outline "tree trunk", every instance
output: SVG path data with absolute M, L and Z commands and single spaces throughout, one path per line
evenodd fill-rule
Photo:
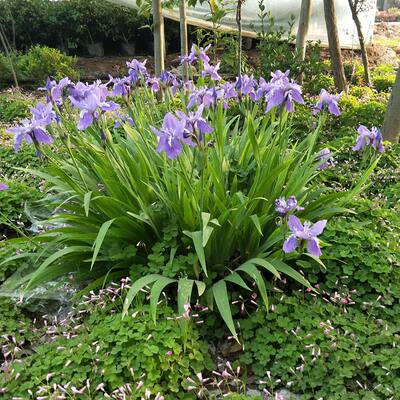
M 384 123 L 382 129 L 382 133 L 383 139 L 394 143 L 398 143 L 400 136 L 400 64 L 397 71 L 395 83 L 392 90 L 388 105 L 387 111 L 385 116 Z
M 182 57 L 187 56 L 188 52 L 187 26 L 186 9 L 186 0 L 180 0 L 180 35 L 181 51 L 181 55 Z M 182 69 L 183 67 L 182 73 L 184 81 L 188 81 L 188 65 L 186 61 L 182 63 Z
M 349 5 L 351 10 L 353 20 L 356 26 L 360 47 L 361 53 L 364 72 L 364 76 L 366 85 L 370 86 L 370 82 L 369 67 L 368 56 L 364 36 L 363 34 L 359 17 L 356 7 L 355 0 L 348 0 Z
M 155 75 L 159 77 L 164 68 L 165 41 L 164 32 L 164 22 L 162 14 L 161 4 L 161 0 L 152 0 L 153 18 L 154 40 L 154 55 Z
M 331 59 L 334 78 L 335 86 L 338 91 L 347 91 L 347 87 L 343 64 L 342 59 L 340 46 L 337 26 L 335 8 L 334 0 L 324 0 L 324 11 L 327 30 L 329 47 Z
M 237 0 L 236 19 L 237 26 L 238 32 L 238 42 L 237 63 L 238 75 L 239 83 L 241 84 L 242 62 L 242 21 L 241 16 L 242 0 Z
M 311 16 L 311 0 L 302 0 L 301 5 L 301 9 L 300 13 L 298 30 L 296 40 L 296 49 L 298 53 L 300 53 L 301 60 L 305 60 L 306 48 L 306 43 L 309 27 L 309 23 Z

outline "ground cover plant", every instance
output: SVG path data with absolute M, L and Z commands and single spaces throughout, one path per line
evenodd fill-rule
M 396 183 L 398 171 L 398 146 L 383 145 L 378 128 L 383 113 L 361 110 L 384 110 L 378 94 L 360 88 L 345 96 L 322 91 L 309 99 L 286 72 L 274 71 L 269 80 L 242 75 L 234 82 L 224 81 L 204 48 L 194 46 L 185 61 L 190 64 L 190 81 L 184 82 L 168 71 L 156 78 L 148 73 L 145 63 L 134 60 L 128 63 L 128 75 L 92 84 L 48 80 L 45 89 L 48 98 L 30 109 L 30 116 L 7 131 L 14 135 L 16 160 L 8 148 L 3 150 L 0 194 L 11 201 L 16 178 L 41 188 L 47 216 L 34 236 L 17 238 L 1 247 L 0 279 L 8 279 L 0 290 L 28 297 L 46 290 L 75 293 L 74 299 L 82 305 L 57 328 L 45 324 L 19 346 L 18 326 L 6 322 L 7 336 L 2 343 L 6 357 L 0 380 L 3 392 L 14 397 L 63 396 L 74 398 L 102 398 L 106 392 L 114 398 L 211 398 L 232 392 L 228 398 L 246 398 L 247 384 L 280 398 L 279 389 L 285 386 L 305 398 L 387 398 L 398 390 L 396 356 L 398 341 L 397 305 L 398 297 L 398 229 Z M 215 341 L 236 349 L 232 356 L 212 351 Z M 21 311 L 4 311 L 5 322 Z M 16 220 L 12 204 L 8 220 Z M 123 288 L 111 283 L 122 280 Z M 344 367 L 338 374 L 337 363 Z

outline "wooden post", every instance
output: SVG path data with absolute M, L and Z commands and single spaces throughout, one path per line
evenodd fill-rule
M 387 111 L 385 116 L 384 123 L 382 129 L 382 133 L 383 139 L 394 143 L 398 143 L 400 136 L 400 84 L 400 64 L 398 67 L 395 83 L 392 90 L 388 105 Z
M 187 30 L 186 7 L 186 0 L 180 0 L 180 32 L 181 52 L 181 56 L 183 57 L 187 56 L 188 52 L 188 45 Z M 182 73 L 184 81 L 188 81 L 188 65 L 186 61 L 182 63 Z
M 164 32 L 164 22 L 162 14 L 161 0 L 152 0 L 153 17 L 154 43 L 154 55 L 155 75 L 159 77 L 164 68 L 165 41 Z
M 309 27 L 309 23 L 311 16 L 311 0 L 302 0 L 301 5 L 301 9 L 300 13 L 298 30 L 296 38 L 296 49 L 300 54 L 301 60 L 305 60 L 306 48 L 306 43 Z
M 328 37 L 329 48 L 334 78 L 335 86 L 338 91 L 343 91 L 347 92 L 347 85 L 344 70 L 340 46 L 337 24 L 334 0 L 324 0 L 324 11 L 327 31 Z

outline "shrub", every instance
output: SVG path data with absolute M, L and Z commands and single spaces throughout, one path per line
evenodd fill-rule
M 5 373 L 0 379 L 8 396 L 28 396 L 29 389 L 35 394 L 41 386 L 48 395 L 62 394 L 58 388 L 53 389 L 53 383 L 63 386 L 69 383 L 67 394 L 72 395 L 72 386 L 85 391 L 93 399 L 103 399 L 105 393 L 109 393 L 129 383 L 133 391 L 132 398 L 137 398 L 139 394 L 143 396 L 146 389 L 155 395 L 159 392 L 167 399 L 194 398 L 188 394 L 183 392 L 189 382 L 185 379 L 211 366 L 206 350 L 205 344 L 201 342 L 193 325 L 186 325 L 187 333 L 183 334 L 181 321 L 164 319 L 171 312 L 164 309 L 159 312 L 162 316 L 155 325 L 143 311 L 136 312 L 134 317 L 128 317 L 122 320 L 120 315 L 107 315 L 98 309 L 80 329 L 70 339 L 61 337 L 53 342 L 36 347 L 33 354 L 24 358 L 20 362 L 12 364 L 12 371 L 8 377 Z M 13 378 L 20 373 L 18 380 Z
M 341 116 L 334 121 L 334 125 L 336 129 L 340 127 L 357 127 L 360 125 L 371 126 L 375 126 L 377 127 L 382 126 L 384 117 L 386 110 L 386 99 L 370 98 L 362 100 L 352 95 L 343 95 L 339 103 L 342 112 Z
M 317 75 L 310 79 L 307 79 L 304 85 L 304 90 L 308 93 L 312 95 L 317 95 L 320 93 L 321 89 L 325 89 L 330 92 L 334 92 L 334 81 L 332 76 L 327 74 L 322 73 Z
M 75 68 L 76 58 L 68 56 L 62 53 L 57 49 L 37 45 L 29 50 L 25 53 L 13 53 L 12 58 L 18 81 L 39 84 L 43 84 L 48 76 L 54 79 L 59 79 L 67 75 L 77 78 L 78 74 Z M 12 81 L 12 76 L 8 61 L 5 56 L 0 54 L 0 82 L 7 83 Z
M 299 54 L 295 49 L 293 45 L 296 39 L 293 30 L 294 18 L 288 22 L 288 29 L 286 30 L 282 27 L 277 27 L 271 14 L 265 11 L 264 0 L 259 1 L 259 17 L 261 21 L 261 32 L 258 36 L 259 41 L 257 47 L 259 51 L 260 65 L 260 76 L 269 77 L 271 73 L 277 70 L 285 71 L 290 70 L 292 76 L 297 77 L 304 73 L 306 80 L 311 80 L 326 71 L 326 66 L 321 61 L 320 47 L 319 43 L 307 43 L 307 55 L 305 60 L 301 60 Z
M 0 93 L 0 122 L 8 124 L 12 123 L 19 119 L 26 117 L 28 114 L 29 106 L 32 106 L 33 100 L 24 95 L 16 91 L 12 92 L 4 92 Z

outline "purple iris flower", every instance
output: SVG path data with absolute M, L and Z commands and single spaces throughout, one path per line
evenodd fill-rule
M 208 125 L 206 121 L 202 116 L 204 108 L 201 104 L 196 112 L 189 112 L 187 115 L 181 111 L 176 111 L 176 113 L 181 120 L 185 121 L 186 125 L 185 126 L 185 130 L 190 134 L 194 134 L 197 130 L 199 133 L 199 142 L 203 141 L 204 134 L 208 134 L 212 132 L 213 128 Z
M 146 84 L 149 86 L 152 91 L 157 92 L 160 90 L 160 83 L 158 79 L 154 77 L 148 77 L 146 80 Z
M 321 150 L 317 156 L 317 160 L 318 162 L 322 162 L 320 166 L 317 168 L 320 170 L 324 170 L 331 166 L 331 167 L 335 165 L 335 163 L 333 159 L 332 153 L 329 148 L 325 148 Z
M 271 72 L 271 78 L 270 83 L 272 84 L 276 84 L 285 85 L 289 83 L 290 82 L 289 77 L 289 75 L 290 71 L 288 70 L 283 73 L 282 71 L 278 70 L 274 71 L 276 72 Z
M 201 104 L 206 108 L 208 108 L 214 103 L 215 99 L 215 93 L 210 89 L 205 87 L 197 89 L 194 89 L 190 95 L 187 107 L 188 109 L 192 107 L 196 104 L 200 106 Z
M 47 93 L 47 98 L 48 102 L 53 101 L 57 106 L 61 106 L 63 102 L 63 89 L 67 87 L 72 86 L 72 83 L 68 77 L 66 77 L 61 79 L 58 83 L 54 80 L 47 78 L 46 82 L 46 86 L 44 87 L 39 88 L 39 90 L 46 90 L 48 94 Z
M 96 120 L 100 117 L 100 112 L 111 111 L 118 109 L 120 106 L 112 101 L 106 101 L 106 99 L 108 92 L 103 90 L 105 88 L 98 86 L 92 86 L 90 90 L 84 93 L 84 98 L 77 101 L 74 97 L 70 96 L 70 99 L 73 105 L 81 110 L 80 115 L 80 120 L 78 124 L 78 129 L 83 130 L 87 128 Z
M 206 48 L 200 47 L 199 46 L 198 51 L 197 53 L 200 59 L 205 63 L 209 63 L 210 59 L 208 55 L 207 56 L 207 51 L 211 48 L 211 44 L 210 44 L 205 47 Z
M 235 85 L 237 90 L 241 93 L 242 96 L 248 95 L 253 99 L 254 99 L 257 83 L 253 76 L 249 76 L 245 74 L 238 77 L 236 79 Z
M 312 225 L 309 221 L 305 221 L 303 226 L 299 219 L 295 215 L 290 215 L 288 221 L 288 225 L 292 233 L 285 241 L 283 245 L 283 251 L 286 253 L 290 253 L 294 251 L 299 245 L 299 238 L 303 243 L 305 240 L 308 252 L 316 257 L 320 257 L 322 253 L 319 246 L 319 241 L 317 237 L 322 233 L 326 225 L 327 220 L 321 220 Z
M 128 115 L 123 115 L 119 113 L 117 113 L 119 119 L 116 119 L 114 125 L 114 129 L 115 129 L 119 128 L 122 124 L 127 122 L 131 127 L 134 126 L 134 122 L 132 118 Z
M 288 112 L 294 112 L 294 101 L 300 104 L 304 104 L 304 101 L 301 95 L 301 87 L 293 81 L 288 83 L 284 83 L 285 79 L 277 80 L 277 81 L 274 83 L 270 83 L 266 97 L 266 104 L 267 102 L 266 112 L 270 111 L 274 107 L 282 105 L 280 104 L 285 104 L 285 107 Z
M 381 153 L 385 150 L 382 143 L 382 137 L 379 129 L 373 126 L 370 131 L 368 128 L 361 124 L 358 129 L 358 135 L 357 141 L 355 145 L 352 149 L 356 151 L 360 151 L 366 146 L 371 146 L 377 151 Z
M 55 112 L 53 110 L 52 105 L 51 103 L 47 103 L 46 105 L 40 102 L 38 103 L 37 103 L 36 107 L 30 107 L 30 110 L 32 114 L 33 118 L 33 119 L 38 126 L 42 126 L 44 127 L 51 124 L 53 121 L 57 120 L 57 116 Z
M 110 80 L 113 84 L 113 89 L 110 95 L 114 97 L 119 96 L 127 96 L 129 95 L 131 90 L 130 85 L 130 77 L 116 78 L 112 78 L 110 75 Z
M 164 151 L 169 159 L 176 159 L 181 152 L 183 148 L 182 143 L 188 144 L 192 144 L 190 139 L 184 137 L 186 122 L 185 120 L 180 120 L 170 113 L 167 113 L 164 118 L 163 124 L 160 130 L 153 128 L 152 127 L 152 131 L 158 136 L 158 140 L 157 153 Z
M 324 89 L 322 89 L 320 93 L 319 101 L 317 103 L 314 109 L 313 114 L 315 115 L 322 111 L 326 108 L 330 114 L 337 116 L 340 116 L 341 113 L 338 104 L 339 99 L 341 98 L 344 92 L 342 92 L 338 95 L 331 94 L 329 93 Z
M 191 65 L 196 61 L 198 60 L 197 52 L 196 47 L 195 45 L 192 45 L 190 52 L 188 55 L 181 56 L 179 57 L 180 63 L 181 64 L 183 64 L 185 62 Z
M 11 133 L 15 135 L 14 138 L 14 149 L 16 152 L 18 151 L 23 140 L 24 140 L 29 144 L 33 143 L 37 144 L 42 143 L 49 144 L 53 143 L 53 140 L 48 134 L 44 128 L 37 124 L 37 122 L 33 120 L 23 119 L 21 125 L 16 126 L 7 130 L 7 133 Z
M 163 85 L 167 85 L 168 86 L 172 85 L 176 77 L 174 74 L 168 71 L 163 71 L 160 75 L 159 80 Z
M 292 196 L 288 197 L 287 202 L 284 196 L 281 197 L 275 200 L 275 204 L 276 206 L 275 211 L 279 213 L 283 217 L 288 213 L 291 211 L 300 211 L 304 210 L 304 208 L 299 206 L 297 200 L 295 196 Z
M 178 93 L 181 90 L 183 86 L 183 82 L 177 78 L 173 80 L 171 87 L 172 94 L 175 96 L 177 92 Z
M 220 67 L 220 63 L 214 66 L 211 65 L 207 62 L 204 63 L 204 68 L 202 72 L 202 77 L 210 76 L 210 78 L 214 81 L 218 81 L 222 79 L 220 75 L 219 76 L 218 71 Z
M 9 189 L 9 186 L 5 184 L 0 182 L 0 191 L 3 191 Z
M 132 83 L 137 83 L 137 82 L 141 76 L 147 76 L 147 70 L 145 65 L 147 61 L 148 60 L 143 60 L 145 61 L 141 62 L 136 59 L 131 60 L 133 61 L 127 62 L 128 72 L 132 80 Z

